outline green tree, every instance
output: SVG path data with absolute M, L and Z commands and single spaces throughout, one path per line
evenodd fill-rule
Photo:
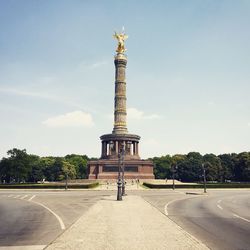
M 76 177 L 76 169 L 74 165 L 64 160 L 62 162 L 62 168 L 60 173 L 61 173 L 59 177 L 59 180 L 65 180 L 66 178 L 73 179 Z
M 55 157 L 41 157 L 40 161 L 40 165 L 43 171 L 44 176 L 47 181 L 55 181 L 57 176 L 56 170 L 57 171 L 54 167 L 55 161 Z
M 206 177 L 207 181 L 217 181 L 221 182 L 223 179 L 223 174 L 222 167 L 221 163 L 220 158 L 213 154 L 207 154 L 203 156 L 203 161 L 204 163 L 208 163 L 210 164 L 205 164 L 206 172 Z
M 157 179 L 161 179 L 170 178 L 172 176 L 171 171 L 171 166 L 172 160 L 170 155 L 165 155 L 167 156 L 155 157 L 152 159 L 154 164 L 154 174 Z
M 234 171 L 235 175 L 235 180 L 238 181 L 250 181 L 250 152 L 243 152 L 239 154 L 234 158 L 235 163 L 235 167 Z
M 80 155 L 72 154 L 70 155 L 66 155 L 65 158 L 66 161 L 75 166 L 76 172 L 76 178 L 87 178 L 87 167 L 88 157 L 85 155 Z
M 186 182 L 196 182 L 200 180 L 201 174 L 202 159 L 202 155 L 200 153 L 196 152 L 189 152 L 182 162 L 178 164 L 178 175 L 181 181 Z
M 29 155 L 27 154 L 25 149 L 21 150 L 15 148 L 13 149 L 8 151 L 7 153 L 9 157 L 8 160 L 9 168 L 8 173 L 9 177 L 9 181 L 19 182 L 24 181 L 26 180 L 28 176 L 31 171 L 31 167 Z
M 11 167 L 11 162 L 9 158 L 2 158 L 1 162 L 0 163 L 0 182 L 3 182 L 10 183 L 13 175 Z
M 233 155 L 231 154 L 224 154 L 217 156 L 220 158 L 222 170 L 222 181 L 225 182 L 227 180 L 234 180 L 235 178 L 234 174 L 234 170 L 235 164 L 234 165 Z
M 29 182 L 33 182 L 42 181 L 44 178 L 45 180 L 45 172 L 44 174 L 45 167 L 43 163 L 44 162 L 39 156 L 33 155 L 29 155 L 31 167 L 31 171 L 29 175 L 28 180 Z

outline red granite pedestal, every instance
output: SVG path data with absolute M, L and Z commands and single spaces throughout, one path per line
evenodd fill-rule
M 117 179 L 118 175 L 118 159 L 112 159 L 110 160 L 106 159 L 99 159 L 101 160 L 93 161 L 89 161 L 88 164 L 89 175 L 88 179 Z M 146 160 L 124 160 L 125 171 L 124 172 L 124 178 L 127 179 L 153 179 L 155 178 L 153 174 L 153 165 L 152 161 Z

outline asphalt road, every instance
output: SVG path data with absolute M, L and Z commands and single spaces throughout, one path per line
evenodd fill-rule
M 186 195 L 191 190 L 145 190 L 141 191 L 137 190 L 126 191 L 128 195 L 139 195 L 166 215 L 187 231 L 207 245 L 210 249 L 250 249 L 250 190 L 209 190 L 207 195 Z M 96 202 L 105 196 L 114 195 L 116 191 L 105 190 L 103 191 L 92 191 L 88 190 L 80 191 L 22 191 L 0 190 L 0 249 L 8 249 L 8 246 L 18 246 L 18 249 L 41 249 L 52 241 L 79 218 Z M 194 192 L 202 192 L 202 190 L 198 191 L 194 189 Z
M 180 192 L 174 196 L 173 192 L 167 192 L 148 194 L 144 195 L 144 198 L 184 229 L 207 245 L 210 249 L 221 249 L 229 250 L 233 249 L 246 250 L 250 249 L 250 190 L 213 190 L 209 190 L 207 195 L 185 195 L 184 192 Z M 190 190 L 185 191 L 190 192 Z
M 112 191 L 28 191 L 23 191 L 0 191 L 0 249 L 8 249 L 7 246 L 16 246 L 20 249 L 28 249 L 28 245 L 32 249 L 41 249 L 52 241 L 73 223 L 96 202 L 105 195 L 111 195 Z

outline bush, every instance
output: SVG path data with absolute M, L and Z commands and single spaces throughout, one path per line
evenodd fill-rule
M 212 184 L 208 184 L 205 186 L 209 189 L 210 188 L 250 188 L 250 183 L 210 183 Z M 172 189 L 174 185 L 170 184 L 155 184 L 144 182 L 143 181 L 143 185 L 146 187 L 153 189 Z M 182 185 L 175 184 L 175 188 L 182 188 L 187 189 L 202 188 L 204 187 L 203 183 L 198 183 L 200 184 L 180 184 Z
M 65 183 L 55 183 L 37 184 L 29 184 L 26 183 L 22 184 L 2 184 L 0 185 L 0 189 L 64 189 L 65 187 Z M 90 183 L 72 184 L 68 184 L 68 188 L 71 189 L 88 189 L 93 188 L 98 186 L 100 184 L 97 182 L 93 182 L 95 183 Z

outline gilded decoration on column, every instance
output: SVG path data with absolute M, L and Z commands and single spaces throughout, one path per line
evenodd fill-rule
M 122 33 L 119 33 L 115 32 L 115 34 L 113 36 L 116 40 L 117 38 L 118 44 L 116 51 L 116 52 L 120 53 L 124 53 L 126 50 L 125 45 L 125 41 L 128 37 L 129 36 L 125 34 L 124 31 L 124 29 Z

